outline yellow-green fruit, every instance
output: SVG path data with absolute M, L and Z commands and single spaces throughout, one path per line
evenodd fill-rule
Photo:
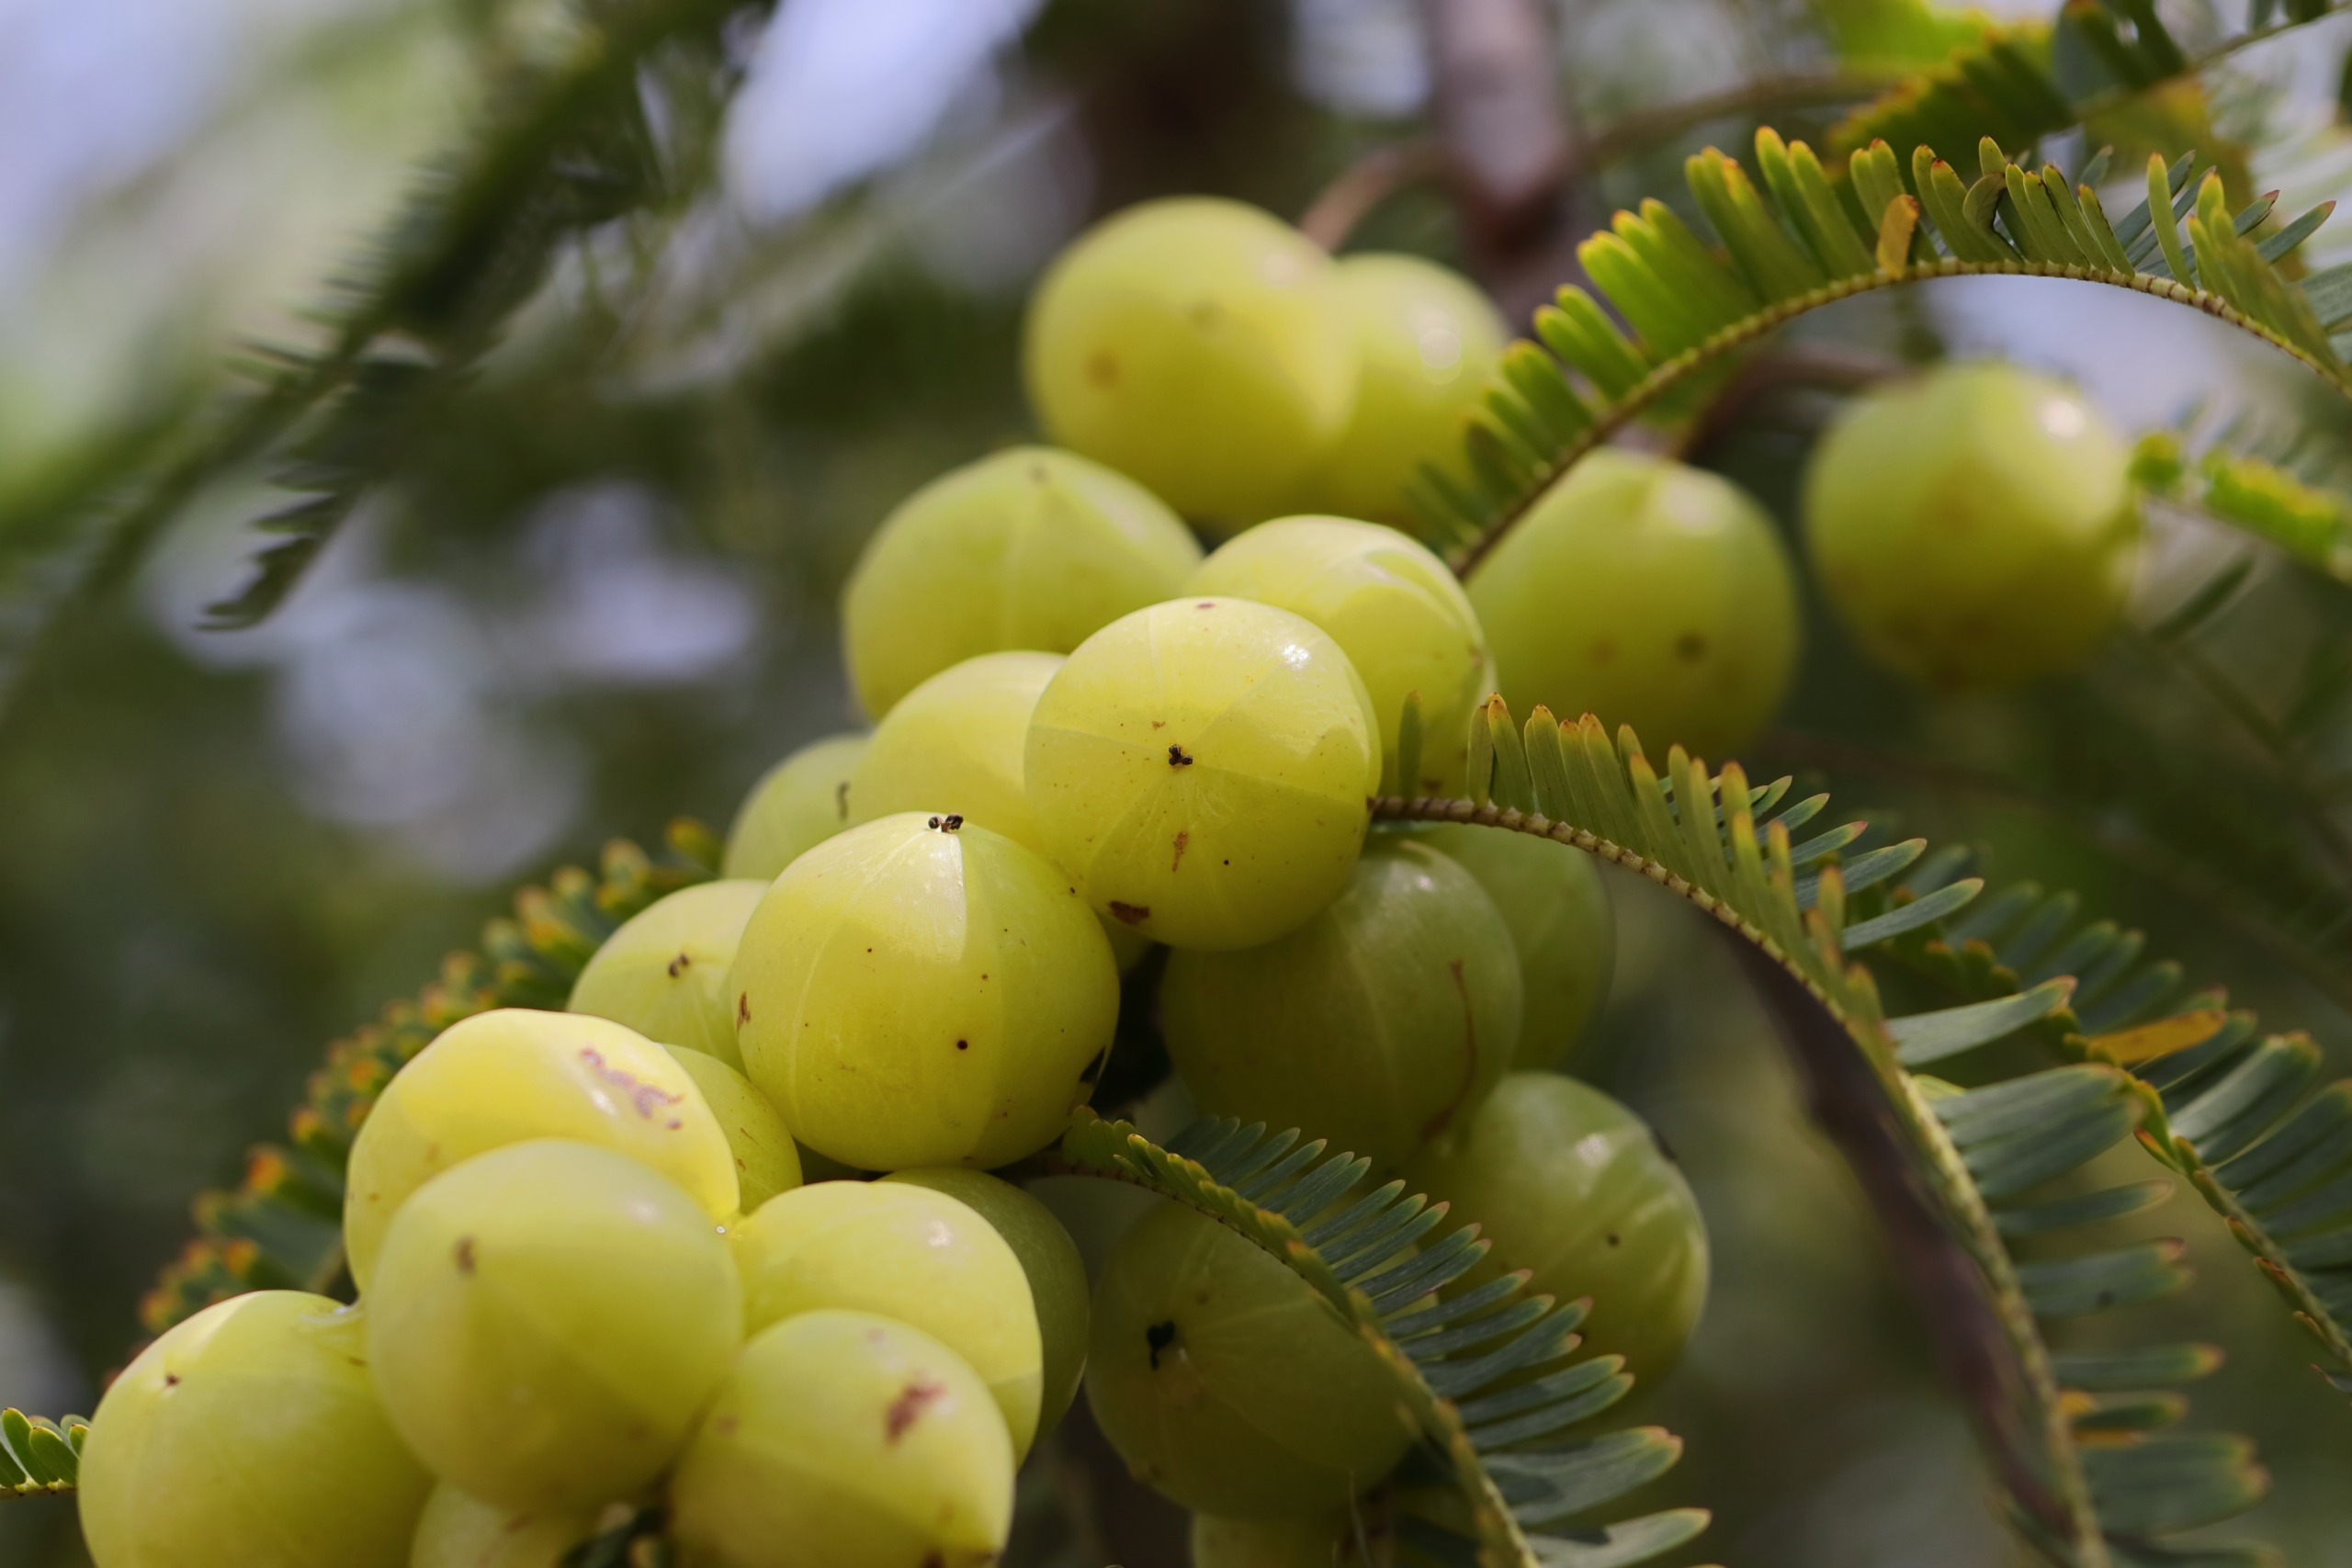
M 407 1562 L 409 1539 L 432 1482 L 395 1433 L 370 1382 L 361 1314 L 321 1295 L 272 1290 L 216 1303 L 169 1330 L 144 1350 L 107 1390 L 92 1422 L 80 1461 L 77 1499 L 85 1542 L 96 1568 L 395 1568 Z
M 1033 407 L 1053 440 L 1135 477 L 1179 510 L 1220 529 L 1242 525 L 1283 510 L 1343 434 L 1356 394 L 1355 337 L 1335 286 L 1329 257 L 1289 226 L 1258 209 L 1227 200 L 1191 197 L 1149 201 L 1120 212 L 1080 236 L 1047 271 L 1031 302 L 1024 334 L 1024 376 Z
M 698 885 L 667 895 L 621 925 L 593 954 L 578 978 L 567 1004 L 568 1010 L 605 1018 L 625 1025 L 658 1043 L 706 1054 L 735 1067 L 741 1066 L 724 982 L 745 922 L 767 886 L 763 880 L 729 879 Z
M 885 1183 L 910 1183 L 946 1194 L 978 1211 L 1009 1245 L 1026 1275 L 1041 1336 L 1043 1378 L 1037 1431 L 1049 1432 L 1072 1403 L 1083 1371 L 1089 1322 L 1089 1292 L 1083 1262 L 1073 1237 L 1046 1205 L 1024 1190 L 997 1177 L 970 1169 L 934 1167 L 899 1171 L 882 1179 Z
M 739 808 L 723 853 L 722 875 L 729 879 L 771 880 L 808 849 L 847 826 L 846 791 L 849 779 L 869 739 L 864 734 L 842 734 L 817 740 L 796 750 L 763 774 Z
M 786 1319 L 748 1341 L 670 1483 L 673 1529 L 681 1540 L 729 1568 L 984 1568 L 1001 1554 L 1010 1531 L 1015 1459 L 997 1407 L 977 1374 L 936 1338 L 901 1322 L 863 1312 L 824 1309 Z
M 356 1283 L 366 1291 L 384 1234 L 401 1203 L 429 1179 L 474 1156 L 530 1138 L 569 1138 L 613 1148 L 676 1182 L 715 1220 L 739 1210 L 740 1190 L 726 1134 L 687 1071 L 669 1052 L 622 1025 L 582 1014 L 506 1009 L 473 1016 L 452 1025 L 397 1072 L 361 1127 L 348 1163 L 344 1216 L 345 1256 Z
M 1521 1027 L 1521 980 L 1510 929 L 1479 882 L 1457 863 L 1421 842 L 1383 834 L 1367 846 L 1345 891 L 1299 930 L 1263 946 L 1231 953 L 1175 952 L 1159 991 L 1162 1026 L 1171 1061 L 1204 1111 L 1303 1133 L 1391 1169 L 1475 1111 L 1508 1069 Z
M 1157 1205 L 1122 1239 L 1096 1289 L 1086 1389 L 1091 1408 L 1104 1433 L 1136 1476 L 1188 1506 L 1240 1519 L 1328 1514 L 1384 1476 L 1410 1446 L 1410 1429 L 1394 1384 L 1374 1354 L 1301 1279 L 1238 1234 L 1173 1202 Z
M 747 1074 L 775 1104 L 798 1142 L 859 1169 L 887 1170 L 935 1163 L 995 1168 L 1052 1143 L 1090 1090 L 1089 1069 L 1110 1043 L 1118 1007 L 1118 973 L 1102 926 L 1060 872 L 1019 844 L 986 829 L 910 812 L 859 826 L 808 852 L 776 880 L 749 923 L 729 979 Z
M 379 1393 L 402 1438 L 436 1475 L 486 1503 L 518 1510 L 582 1509 L 637 1494 L 675 1459 L 742 1338 L 741 1286 L 726 1239 L 679 1188 L 648 1168 L 605 1147 L 553 1139 L 507 1145 L 458 1165 L 420 1189 L 393 1220 L 368 1298 L 368 1349 Z
M 1408 1181 L 1432 1198 L 1451 1202 L 1454 1221 L 1476 1223 L 1495 1247 L 1472 1278 L 1480 1280 L 1517 1268 L 1531 1270 L 1530 1291 L 1566 1300 L 1590 1296 L 1595 1303 L 1583 1331 L 1587 1352 L 1624 1356 L 1628 1372 L 1654 1380 L 1676 1359 L 1703 1308 L 1710 1269 L 1704 1224 L 1687 1183 L 1644 1120 L 1601 1091 L 1557 1073 L 1511 1073 L 1453 1139 L 1441 1144 L 1407 1168 Z
M 1806 469 L 1804 535 L 1814 570 L 1834 609 L 1869 656 L 1895 671 L 1938 687 L 1997 687 L 2080 669 L 2115 628 L 2130 589 L 2142 526 L 2124 441 L 2100 413 L 2067 385 L 2003 363 L 1951 366 L 1857 398 L 1825 435 Z
M 1470 600 L 1442 561 L 1419 543 L 1390 528 L 1339 517 L 1306 516 L 1278 519 L 1253 529 L 1219 547 L 1185 585 L 1187 594 L 1247 599 L 1292 612 L 1315 625 L 1337 642 L 1368 689 L 1387 765 L 1394 770 L 1401 714 L 1408 694 L 1418 694 L 1424 733 L 1419 778 L 1400 782 L 1403 794 L 1461 793 L 1470 712 L 1495 689 L 1495 668 Z
M 1603 448 L 1587 455 L 1548 490 L 1469 577 L 1467 588 L 1500 672 L 1502 693 L 1521 719 L 1539 703 L 1566 718 L 1594 712 L 1609 728 L 1632 725 L 1655 758 L 1677 743 L 1711 759 L 1733 754 L 1768 725 L 1793 674 L 1801 638 L 1800 610 L 1786 548 L 1771 520 L 1750 497 L 1719 477 L 1661 457 Z
M 981 1378 L 1003 1416 L 1016 1459 L 1025 1454 L 1037 1430 L 1042 1388 L 1042 1348 L 1039 1321 L 1024 1271 L 1009 1244 L 975 1209 L 944 1193 L 914 1184 L 839 1181 L 803 1187 L 770 1201 L 735 1228 L 733 1238 L 744 1288 L 747 1327 L 753 1332 L 802 1313 L 835 1307 L 880 1314 L 929 1333 L 956 1353 Z
M 1058 654 L 1010 650 L 970 658 L 926 679 L 893 706 L 878 725 L 851 782 L 848 801 L 852 826 L 897 813 L 958 814 L 967 823 L 989 829 L 1040 854 L 1046 852 L 1024 789 L 1022 749 L 1037 700 L 1064 660 Z
M 1509 928 L 1519 960 L 1524 998 L 1521 1032 L 1510 1063 L 1518 1069 L 1554 1067 L 1566 1059 L 1606 999 L 1615 958 L 1617 928 L 1605 880 L 1593 856 L 1554 840 L 1517 832 L 1466 825 L 1447 825 L 1427 831 L 1420 839 L 1458 863 L 1481 883 Z
M 1365 1568 L 1366 1562 L 1387 1562 L 1395 1553 L 1380 1550 L 1387 1544 L 1379 1520 L 1362 1517 L 1363 1509 L 1273 1519 L 1233 1519 L 1197 1512 L 1192 1517 L 1189 1536 L 1192 1568 Z M 1363 1548 L 1374 1549 L 1368 1558 Z
M 595 1510 L 513 1510 L 482 1502 L 445 1483 L 435 1487 L 418 1520 L 407 1568 L 559 1568 L 567 1553 L 594 1536 L 597 1522 Z
M 898 506 L 869 541 L 843 592 L 842 617 L 846 657 L 854 687 L 867 713 L 879 719 L 921 682 L 977 655 L 1014 649 L 1064 653 L 1116 616 L 1167 597 L 1201 558 L 1198 543 L 1169 506 L 1134 479 L 1069 452 L 1020 446 L 969 464 L 933 481 Z
M 1174 946 L 1219 949 L 1256 946 L 1298 927 L 1340 891 L 1360 852 L 1382 761 L 1370 696 L 1347 657 L 1329 636 L 1294 614 L 1238 599 L 1187 598 L 1139 611 L 1103 628 L 1070 656 L 1039 701 L 1026 742 L 1025 776 L 1032 807 L 1053 855 L 1092 905 L 1142 934 Z
M 799 1151 L 776 1108 L 738 1069 L 708 1055 L 673 1048 L 673 1054 L 694 1081 L 727 1138 L 736 1170 L 741 1211 L 750 1214 L 776 1194 L 801 1186 L 804 1175 Z
M 877 727 L 847 795 L 854 825 L 899 812 L 951 813 L 1003 835 L 1039 855 L 1050 855 L 1025 793 L 1023 769 L 1024 740 L 1038 698 L 1064 661 L 1062 655 L 1011 651 L 978 656 L 933 675 L 899 702 Z M 1149 940 L 1104 916 L 1103 922 L 1121 974 L 1130 971 L 1150 947 Z
M 1357 348 L 1358 367 L 1354 405 L 1339 444 L 1309 482 L 1306 504 L 1347 515 L 1403 523 L 1412 515 L 1405 487 L 1424 462 L 1458 473 L 1464 467 L 1464 415 L 1480 403 L 1511 334 L 1493 303 L 1466 278 L 1433 262 L 1407 254 L 1361 254 L 1337 258 L 1332 281 Z

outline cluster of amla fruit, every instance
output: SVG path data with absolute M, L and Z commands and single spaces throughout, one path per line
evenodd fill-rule
M 1653 722 L 1698 746 L 1760 725 L 1795 653 L 1794 593 L 1771 524 L 1724 481 L 1658 459 L 1599 453 L 1540 502 L 1468 588 L 1390 519 L 1412 464 L 1442 457 L 1500 342 L 1491 311 L 1462 280 L 1408 257 L 1331 260 L 1261 213 L 1194 200 L 1140 208 L 1082 238 L 1043 281 L 1029 322 L 1029 378 L 1053 447 L 1002 452 L 920 490 L 875 535 L 845 593 L 848 666 L 875 728 L 808 746 L 763 778 L 737 817 L 720 880 L 670 896 L 624 925 L 589 961 L 565 1013 L 498 1010 L 454 1025 L 398 1073 L 359 1132 L 347 1177 L 344 1237 L 358 1303 L 267 1291 L 216 1304 L 151 1345 L 100 1404 L 82 1461 L 82 1517 L 97 1568 L 235 1562 L 323 1568 L 549 1568 L 611 1513 L 658 1503 L 689 1560 L 730 1568 L 962 1568 L 1004 1548 L 1016 1465 L 1084 1384 L 1099 1424 L 1139 1474 L 1197 1511 L 1203 1563 L 1325 1562 L 1350 1499 L 1387 1474 L 1414 1441 L 1384 1369 L 1284 1265 L 1190 1210 L 1158 1206 L 1088 1281 L 1072 1239 L 1037 1198 L 989 1173 L 1046 1147 L 1090 1097 L 1119 1023 L 1123 976 L 1158 945 L 1157 984 L 1129 986 L 1203 1108 L 1321 1138 L 1451 1203 L 1537 1292 L 1595 1298 L 1585 1347 L 1653 1376 L 1677 1355 L 1705 1295 L 1706 1240 L 1687 1185 L 1637 1116 L 1561 1069 L 1608 986 L 1614 923 L 1592 863 L 1562 844 L 1476 828 L 1369 829 L 1409 696 L 1433 736 L 1408 794 L 1460 790 L 1468 716 L 1487 691 Z M 2007 676 L 2053 667 L 2094 641 L 2010 624 L 2019 574 L 2109 616 L 2134 531 L 2116 486 L 2037 484 L 2030 452 L 2087 470 L 2115 445 L 2064 391 L 1997 369 L 1958 372 L 1865 406 L 1827 444 L 1810 491 L 1810 530 L 1832 597 L 1882 657 L 1943 681 L 1991 637 Z M 1873 469 L 1921 421 L 2019 452 L 2000 506 L 1964 508 L 1925 459 Z M 1871 518 L 1904 510 L 1917 549 L 1964 529 L 1936 594 L 1912 594 Z M 1229 540 L 1205 558 L 1177 508 Z

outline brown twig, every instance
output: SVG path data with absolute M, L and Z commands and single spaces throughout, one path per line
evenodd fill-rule
M 1439 177 L 1446 168 L 1443 155 L 1434 140 L 1419 138 L 1377 145 L 1350 164 L 1319 192 L 1299 220 L 1298 228 L 1311 240 L 1327 250 L 1338 251 L 1366 216 L 1400 191 Z

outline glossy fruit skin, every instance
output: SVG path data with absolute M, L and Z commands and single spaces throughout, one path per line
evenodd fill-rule
M 1038 698 L 1065 660 L 1058 654 L 1010 651 L 976 656 L 927 679 L 899 702 L 877 727 L 847 795 L 853 825 L 899 812 L 951 813 L 1001 834 L 1041 856 L 1050 856 L 1024 790 L 1023 760 L 1026 733 Z M 1148 940 L 1103 917 L 1121 973 L 1131 970 L 1150 947 Z
M 1328 634 L 1346 655 L 1367 688 L 1389 772 L 1393 772 L 1402 707 L 1408 694 L 1418 694 L 1423 727 L 1420 778 L 1403 782 L 1402 794 L 1461 794 L 1469 715 L 1495 688 L 1495 667 L 1474 608 L 1447 566 L 1424 547 L 1394 529 L 1342 517 L 1300 516 L 1271 520 L 1215 550 L 1186 585 L 1187 594 L 1247 599 L 1296 614 Z
M 593 1538 L 597 1525 L 595 1510 L 515 1511 L 486 1504 L 445 1483 L 435 1486 L 418 1521 L 407 1562 L 408 1568 L 559 1568 L 564 1556 L 573 1548 Z
M 767 885 L 763 880 L 729 879 L 701 884 L 667 895 L 622 924 L 589 958 L 567 1002 L 567 1010 L 613 1020 L 662 1044 L 706 1054 L 740 1070 L 741 1064 L 724 979 L 744 926 Z
M 716 1221 L 738 1211 L 740 1193 L 728 1138 L 685 1068 L 662 1047 L 610 1021 L 579 1014 L 506 1009 L 476 1015 L 452 1025 L 397 1072 L 361 1126 L 348 1163 L 344 1223 L 346 1258 L 356 1282 L 366 1292 L 386 1231 L 399 1207 L 427 1180 L 466 1159 L 505 1145 L 538 1138 L 568 1138 L 601 1145 L 630 1156 L 679 1184 Z
M 1419 835 L 1420 840 L 1463 865 L 1487 891 L 1509 929 L 1519 958 L 1524 999 L 1521 1030 L 1510 1063 L 1514 1069 L 1555 1068 L 1568 1060 L 1607 998 L 1615 959 L 1617 932 L 1605 876 L 1592 855 L 1551 840 L 1512 831 L 1462 824 L 1439 826 Z
M 1091 904 L 1144 935 L 1177 947 L 1227 949 L 1259 945 L 1298 927 L 1340 891 L 1361 850 L 1382 756 L 1369 694 L 1339 645 L 1299 615 L 1238 599 L 1189 598 L 1154 606 L 1111 624 L 1074 652 L 1040 698 L 1025 745 L 1025 778 L 1033 807 L 1052 853 Z
M 753 1333 L 803 1312 L 834 1308 L 878 1314 L 928 1333 L 961 1358 L 981 1379 L 1002 1415 L 1017 1461 L 1027 1452 L 1037 1430 L 1042 1388 L 1042 1340 L 1025 1271 L 1008 1243 L 976 1210 L 945 1193 L 913 1184 L 837 1180 L 801 1188 L 763 1205 L 731 1232 L 744 1288 L 747 1328 Z
M 956 1168 L 930 1167 L 895 1172 L 882 1179 L 883 1184 L 902 1183 L 927 1188 L 965 1203 L 979 1213 L 1007 1243 L 1021 1264 L 1029 1286 L 1040 1333 L 1043 1376 L 1037 1429 L 1040 1435 L 1051 1431 L 1076 1396 L 1084 1365 L 1091 1307 L 1083 1259 L 1072 1236 L 1044 1203 L 1019 1186 L 987 1173 Z
M 1807 467 L 1803 510 L 1807 553 L 1826 595 L 1865 653 L 1881 665 L 1935 688 L 1996 688 L 2081 669 L 2118 625 L 2130 588 L 2143 526 L 2123 437 L 2072 387 L 2005 363 L 1951 365 L 1856 398 L 1826 434 Z
M 739 1069 L 706 1054 L 672 1047 L 672 1054 L 694 1081 L 727 1138 L 737 1176 L 741 1213 L 753 1213 L 776 1194 L 799 1187 L 805 1179 L 800 1153 L 775 1107 Z
M 1283 511 L 1343 434 L 1356 393 L 1356 344 L 1326 254 L 1286 224 L 1256 209 L 1225 199 L 1185 197 L 1145 202 L 1114 215 L 1080 236 L 1048 269 L 1032 299 L 1024 329 L 1023 370 L 1031 404 L 1055 441 L 1133 476 L 1181 512 L 1223 533 Z
M 1584 1353 L 1622 1355 L 1636 1379 L 1656 1379 L 1671 1365 L 1702 1312 L 1710 1263 L 1704 1225 L 1688 1184 L 1641 1117 L 1600 1090 L 1557 1073 L 1511 1073 L 1453 1142 L 1441 1145 L 1407 1168 L 1406 1178 L 1419 1190 L 1453 1204 L 1452 1219 L 1478 1224 L 1495 1247 L 1472 1279 L 1492 1278 L 1511 1268 L 1531 1269 L 1530 1291 L 1569 1300 L 1589 1295 L 1596 1303 L 1584 1328 Z
M 1012 840 L 985 829 L 910 812 L 860 826 L 813 850 L 778 878 L 749 923 L 729 980 L 748 1076 L 771 1099 L 797 1141 L 854 1168 L 884 1170 L 939 1163 L 991 1168 L 1053 1142 L 1090 1089 L 1089 1068 L 1110 1043 L 1118 1007 L 1118 973 L 1101 925 L 1061 872 Z
M 368 1348 L 379 1392 L 403 1439 L 435 1474 L 483 1502 L 517 1510 L 583 1509 L 636 1494 L 674 1460 L 743 1337 L 741 1286 L 726 1238 L 684 1192 L 655 1172 L 607 1148 L 550 1138 L 496 1149 L 451 1168 L 419 1190 L 393 1220 L 368 1298 Z
M 1200 558 L 1200 545 L 1165 502 L 1126 475 L 1069 452 L 1029 446 L 1001 452 L 943 475 L 899 504 L 870 539 L 844 590 L 842 619 L 851 682 L 866 713 L 879 720 L 922 681 L 978 655 L 1017 649 L 1063 654 L 1115 617 L 1169 596 Z
M 966 821 L 995 831 L 1038 854 L 1046 852 L 1023 785 L 1023 746 L 1037 700 L 1065 660 L 1059 654 L 1006 650 L 968 659 L 926 679 L 894 705 L 880 723 L 852 779 L 848 797 L 851 826 L 899 813 L 959 814 Z
M 803 852 L 847 827 L 846 784 L 869 739 L 863 733 L 832 735 L 801 747 L 763 773 L 740 807 L 726 844 L 720 874 L 726 878 L 770 881 Z
M 1405 488 L 1422 463 L 1433 463 L 1454 474 L 1464 471 L 1464 416 L 1480 404 L 1511 333 L 1486 294 L 1460 274 L 1417 255 L 1371 253 L 1340 256 L 1331 279 L 1357 349 L 1358 372 L 1351 412 L 1337 445 L 1306 485 L 1305 506 L 1401 525 L 1413 518 Z
M 976 1373 L 937 1339 L 907 1325 L 864 1312 L 821 1310 L 798 1314 L 765 1329 L 748 1341 L 678 1467 L 670 1490 L 677 1537 L 724 1568 L 985 1568 L 1002 1550 L 1010 1531 L 1015 1461 L 997 1408 Z
M 1595 712 L 1614 737 L 1619 725 L 1633 726 L 1651 757 L 1662 760 L 1672 743 L 1718 761 L 1736 752 L 1768 725 L 1794 673 L 1801 638 L 1801 612 L 1786 548 L 1770 516 L 1747 494 L 1717 476 L 1651 456 L 1605 447 L 1589 454 L 1556 481 L 1469 576 L 1467 588 L 1500 672 L 1502 693 L 1519 716 L 1541 703 L 1566 719 Z
M 406 1562 L 411 1532 L 432 1480 L 400 1442 L 368 1376 L 360 1313 L 308 1292 L 272 1291 L 243 1295 L 210 1305 L 149 1345 L 107 1390 L 91 1424 L 80 1466 L 77 1501 L 85 1540 L 97 1568 L 207 1568 L 228 1562 L 261 1568 L 396 1568 Z
M 1340 897 L 1295 931 L 1261 947 L 1228 953 L 1178 952 L 1171 955 L 1159 995 L 1170 1058 L 1205 1111 L 1302 1132 L 1391 1170 L 1476 1110 L 1508 1069 L 1521 1029 L 1522 985 L 1510 929 L 1480 883 L 1456 862 L 1413 839 L 1374 834 Z
M 1121 1242 L 1097 1281 L 1085 1393 L 1098 1424 L 1137 1477 L 1194 1509 L 1250 1520 L 1328 1513 L 1386 1474 L 1410 1444 L 1410 1427 L 1377 1357 L 1304 1281 L 1240 1235 L 1170 1201 L 1155 1205 Z

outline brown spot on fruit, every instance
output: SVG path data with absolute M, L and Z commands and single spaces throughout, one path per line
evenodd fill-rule
M 1612 1248 L 1621 1246 L 1621 1237 L 1616 1232 L 1611 1232 L 1606 1235 L 1606 1244 Z
M 666 972 L 671 978 L 677 978 L 683 971 L 691 965 L 692 961 L 689 954 L 682 951 L 666 965 Z
M 1678 657 L 1687 661 L 1696 661 L 1705 657 L 1708 649 L 1706 638 L 1701 634 L 1694 632 L 1686 632 L 1676 639 L 1674 649 Z
M 1115 355 L 1107 350 L 1098 350 L 1084 361 L 1083 373 L 1087 380 L 1098 389 L 1106 391 L 1115 389 L 1120 379 L 1120 367 Z
M 1170 744 L 1168 749 L 1169 762 L 1172 769 L 1192 765 L 1194 759 L 1184 751 L 1180 744 Z
M 947 1393 L 944 1385 L 918 1378 L 906 1385 L 891 1403 L 886 1413 L 886 1429 L 888 1440 L 892 1443 L 898 1442 L 929 1405 Z
M 715 1427 L 721 1436 L 732 1436 L 739 1427 L 738 1419 L 731 1416 L 724 1416 L 718 1418 L 714 1423 Z
M 752 1019 L 748 1000 L 748 992 L 739 993 L 739 1002 L 737 1011 L 737 1024 L 739 1028 L 748 1024 Z
M 643 1081 L 625 1070 L 608 1066 L 602 1053 L 593 1047 L 582 1047 L 579 1053 L 580 1059 L 596 1077 L 618 1090 L 642 1118 L 651 1120 L 660 1108 L 682 1103 L 683 1095 L 665 1091 L 654 1085 Z
M 962 1051 L 968 1050 L 968 1040 L 959 1038 L 956 1043 L 956 1049 Z
M 1148 906 L 1136 906 L 1112 899 L 1108 907 L 1114 917 L 1131 926 L 1138 925 L 1149 918 L 1150 910 Z
M 175 1387 L 179 1385 L 181 1380 L 178 1374 L 171 1372 L 166 1372 L 164 1378 L 165 1387 Z
M 1596 664 L 1606 664 L 1613 659 L 1615 650 L 1613 642 L 1605 637 L 1595 641 L 1591 646 L 1589 656 L 1591 661 Z
M 456 1244 L 454 1251 L 456 1265 L 460 1274 L 470 1277 L 477 1272 L 477 1261 L 474 1239 L 469 1236 L 461 1236 Z
M 1171 874 L 1178 870 L 1189 841 L 1189 830 L 1179 830 L 1174 836 L 1172 842 L 1173 852 L 1171 862 Z

